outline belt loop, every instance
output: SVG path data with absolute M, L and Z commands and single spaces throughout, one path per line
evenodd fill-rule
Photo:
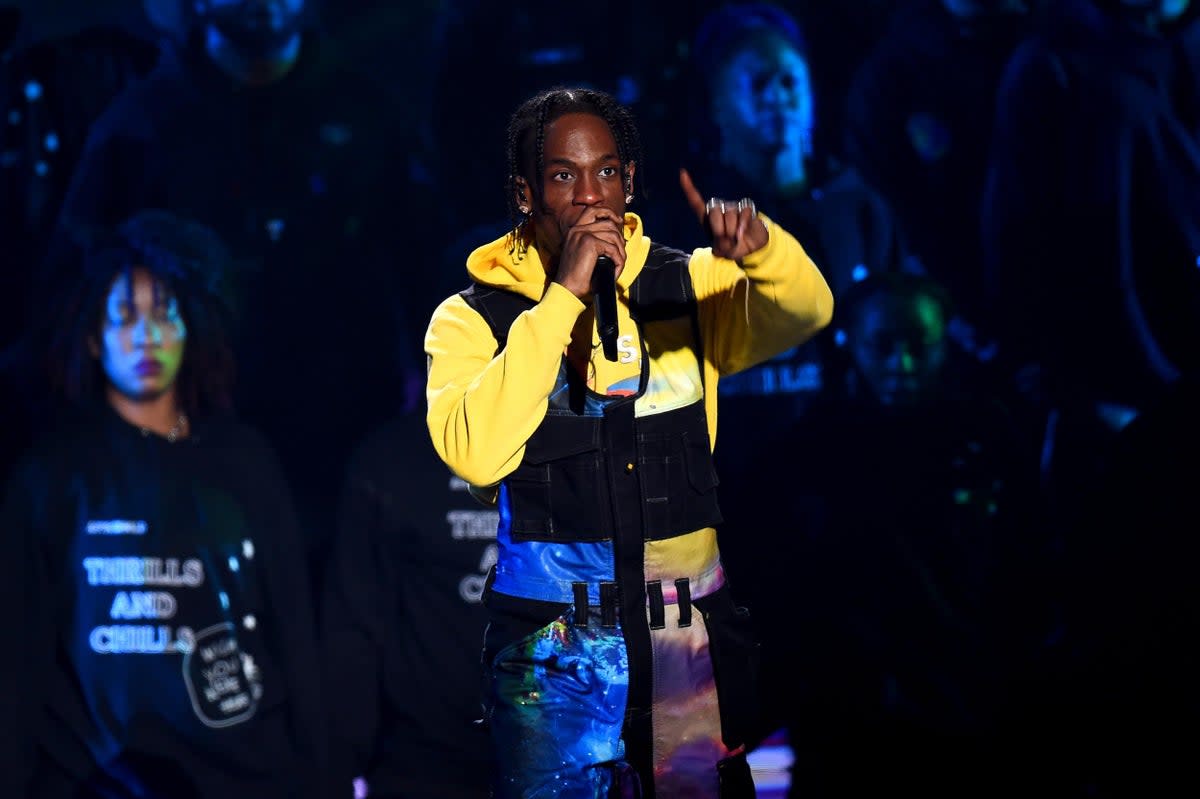
M 601 627 L 616 627 L 619 597 L 618 592 L 618 586 L 616 582 L 607 581 L 600 584 Z
M 662 629 L 666 628 L 664 599 L 661 580 L 647 582 L 646 587 L 649 606 L 649 623 L 650 629 Z
M 679 627 L 687 627 L 691 625 L 692 619 L 692 608 L 690 592 L 690 583 L 689 578 L 680 578 L 674 581 L 677 591 L 677 601 L 679 616 Z
M 574 624 L 578 627 L 588 627 L 588 622 L 589 611 L 588 584 L 585 582 L 573 582 L 572 586 L 574 598 Z

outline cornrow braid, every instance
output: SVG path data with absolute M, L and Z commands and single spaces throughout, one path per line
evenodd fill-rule
M 518 177 L 525 176 L 531 193 L 541 193 L 540 176 L 544 170 L 544 142 L 546 126 L 562 116 L 571 113 L 592 114 L 604 120 L 613 135 L 621 165 L 623 187 L 630 181 L 628 165 L 638 163 L 640 172 L 644 174 L 640 136 L 632 113 L 607 92 L 588 88 L 572 88 L 559 86 L 541 92 L 524 101 L 510 117 L 506 140 L 507 174 L 505 189 L 506 203 L 511 224 L 509 252 L 521 258 L 529 243 L 528 236 L 522 231 L 526 217 L 520 212 L 516 199 Z M 533 174 L 521 175 L 526 168 Z

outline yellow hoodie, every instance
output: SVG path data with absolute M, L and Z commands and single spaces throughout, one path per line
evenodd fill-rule
M 637 214 L 625 214 L 626 263 L 618 279 L 618 313 L 622 356 L 616 363 L 604 359 L 588 307 L 548 275 L 533 246 L 519 260 L 510 255 L 507 235 L 474 250 L 466 262 L 470 277 L 481 284 L 514 292 L 538 303 L 516 319 L 501 352 L 486 321 L 457 294 L 442 302 L 433 314 L 424 342 L 428 359 L 427 422 L 435 450 L 458 476 L 477 487 L 497 484 L 521 462 L 526 442 L 542 421 L 574 326 L 583 314 L 591 324 L 594 344 L 588 378 L 592 388 L 626 385 L 639 374 L 642 345 L 628 308 L 628 289 L 645 264 L 650 244 Z M 651 386 L 635 406 L 638 415 L 668 410 L 704 396 L 711 442 L 716 440 L 716 388 L 719 375 L 735 373 L 805 341 L 829 323 L 834 302 L 828 284 L 800 245 L 788 232 L 760 214 L 769 231 L 769 243 L 738 263 L 714 256 L 709 248 L 695 249 L 689 264 L 703 341 L 704 365 L 698 370 L 686 342 L 691 331 L 647 330 Z

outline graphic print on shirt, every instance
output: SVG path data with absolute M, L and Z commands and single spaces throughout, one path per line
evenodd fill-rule
M 171 654 L 183 651 L 192 645 L 193 631 L 187 626 L 176 627 L 169 623 L 175 619 L 179 609 L 178 592 L 199 588 L 205 584 L 205 571 L 202 562 L 196 558 L 122 556 L 108 557 L 92 555 L 83 558 L 82 563 L 87 589 L 106 593 L 112 588 L 111 598 L 104 602 L 109 609 L 105 623 L 91 626 L 88 636 L 89 647 L 97 654 Z M 147 526 L 143 520 L 136 525 Z M 89 529 L 96 522 L 88 522 Z
M 93 516 L 82 521 L 74 547 L 78 575 L 73 648 L 81 671 L 99 680 L 125 679 L 155 689 L 116 697 L 107 711 L 122 716 L 143 712 L 148 701 L 165 714 L 191 715 L 207 728 L 225 728 L 252 719 L 264 692 L 260 670 L 246 645 L 256 640 L 254 546 L 240 505 L 231 498 L 206 492 L 204 513 L 194 520 L 151 521 L 132 515 Z M 154 656 L 177 656 L 180 660 L 163 660 Z M 204 492 L 204 487 L 193 485 L 192 492 Z
M 261 675 L 252 657 L 241 651 L 233 623 L 223 623 L 199 631 L 195 637 L 195 645 L 183 655 L 183 675 L 196 715 L 205 725 L 217 728 L 231 726 L 245 721 L 253 716 L 262 695 Z

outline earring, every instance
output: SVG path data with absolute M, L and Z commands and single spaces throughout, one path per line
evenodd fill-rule
M 530 208 L 525 205 L 518 206 L 518 211 L 523 215 L 528 216 L 530 212 Z
M 634 199 L 634 194 L 632 188 L 632 179 L 627 179 L 625 188 L 626 190 L 625 203 L 627 205 L 632 203 Z
M 634 195 L 632 193 L 628 193 L 625 198 L 626 206 L 632 203 L 634 199 Z

